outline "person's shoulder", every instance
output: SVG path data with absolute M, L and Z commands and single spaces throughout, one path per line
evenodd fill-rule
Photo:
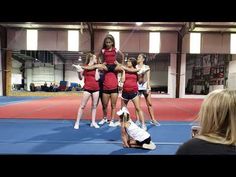
M 203 144 L 205 144 L 205 141 L 197 138 L 192 138 L 194 139 L 191 139 L 182 144 L 178 149 L 176 153 L 178 155 L 180 155 L 191 154 L 195 152 L 195 149 L 198 149 L 200 145 L 201 146 Z

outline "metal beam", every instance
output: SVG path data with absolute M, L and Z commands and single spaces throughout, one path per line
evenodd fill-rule
M 90 22 L 86 22 L 86 24 L 87 24 L 90 35 L 91 50 L 92 53 L 94 53 L 94 33 L 93 24 Z

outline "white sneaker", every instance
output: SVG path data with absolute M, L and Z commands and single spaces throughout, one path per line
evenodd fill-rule
M 145 124 L 144 124 L 142 124 L 141 128 L 145 130 L 146 132 L 147 128 Z
M 151 140 L 149 144 L 145 144 L 145 143 L 141 146 L 145 149 L 153 150 L 156 149 L 156 146 Z
M 107 119 L 103 119 L 97 124 L 102 125 L 103 125 L 103 124 L 108 122 L 108 120 Z
M 74 129 L 79 129 L 79 124 L 75 124 L 74 127 Z
M 109 124 L 110 127 L 116 127 L 117 125 L 116 126 L 113 120 L 111 120 Z
M 155 125 L 156 126 L 160 126 L 160 123 L 159 122 L 155 120 L 151 120 L 150 123 L 151 124 Z
M 92 123 L 91 122 L 90 127 L 99 128 L 101 127 L 95 122 L 96 123 Z
M 138 126 L 142 125 L 141 124 L 139 120 L 136 120 L 135 124 Z

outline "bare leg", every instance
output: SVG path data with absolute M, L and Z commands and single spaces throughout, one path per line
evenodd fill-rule
M 77 114 L 77 118 L 75 124 L 75 128 L 78 129 L 79 123 L 80 120 L 83 114 L 84 109 L 89 99 L 89 97 L 92 95 L 88 92 L 84 91 L 83 96 L 80 107 Z
M 92 93 L 92 123 L 95 123 L 96 115 L 96 111 L 97 105 L 99 98 L 99 91 Z
M 148 108 L 149 113 L 152 120 L 155 120 L 155 118 L 152 106 L 151 99 L 151 92 L 149 92 L 149 93 L 145 95 L 146 104 Z
M 136 110 L 138 114 L 140 119 L 141 119 L 142 125 L 145 126 L 145 122 L 144 118 L 143 113 L 140 107 L 139 97 L 138 96 L 136 97 L 131 101 L 135 104 L 134 105 Z
M 148 92 L 150 93 L 143 95 L 145 96 L 146 104 L 148 108 L 149 114 L 151 118 L 151 122 L 150 123 L 155 125 L 156 126 L 160 126 L 160 123 L 156 120 L 155 119 L 154 113 L 151 101 L 151 92 Z
M 115 116 L 116 110 L 116 106 L 118 95 L 118 93 L 112 93 L 111 96 L 111 120 L 113 120 Z
M 137 111 L 135 110 L 137 121 L 140 121 L 139 115 Z M 139 97 L 139 102 L 141 108 L 141 94 Z
M 109 102 L 110 96 L 110 94 L 103 93 L 102 97 L 103 111 L 103 117 L 106 118 L 107 118 L 107 107 Z

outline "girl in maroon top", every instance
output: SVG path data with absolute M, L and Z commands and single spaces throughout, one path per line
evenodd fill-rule
M 110 72 L 118 71 L 122 71 L 122 69 L 120 63 L 124 64 L 124 55 L 121 51 L 116 49 L 115 46 L 115 41 L 113 36 L 109 34 L 104 38 L 103 47 L 99 55 L 99 58 L 101 58 L 101 62 L 105 65 L 105 70 L 109 71 Z M 117 60 L 117 55 L 119 55 L 121 56 L 121 60 L 119 63 Z
M 127 105 L 130 100 L 132 101 L 139 116 L 142 122 L 142 126 L 141 127 L 145 130 L 147 130 L 144 119 L 143 113 L 140 107 L 140 102 L 138 94 L 138 86 L 137 84 L 138 76 L 137 72 L 140 71 L 136 69 L 137 62 L 135 58 L 129 58 L 127 61 L 127 67 L 123 67 L 124 71 L 123 70 L 121 82 L 123 83 L 123 87 L 122 94 L 121 99 L 122 97 L 121 103 L 121 107 L 125 106 L 126 108 L 127 106 Z
M 101 57 L 101 60 L 102 64 L 99 64 L 91 66 L 80 66 L 82 69 L 89 70 L 97 68 L 97 69 L 105 71 L 103 73 L 103 82 L 101 90 L 102 91 L 101 96 L 102 94 L 101 98 L 103 109 L 103 119 L 98 124 L 102 125 L 107 122 L 108 123 L 109 122 L 109 126 L 116 126 L 116 125 L 113 121 L 116 111 L 116 106 L 118 95 L 118 79 L 117 74 L 123 70 L 123 69 L 119 63 L 116 59 L 117 59 L 117 55 L 118 53 L 121 57 L 121 62 L 122 64 L 124 60 L 124 56 L 123 53 L 115 48 L 115 41 L 113 36 L 109 34 L 105 37 L 105 38 L 103 42 L 103 47 L 99 55 L 99 60 Z M 107 115 L 107 107 L 110 100 L 111 100 L 111 118 L 108 122 Z
M 99 74 L 98 69 L 93 69 L 95 70 L 88 70 L 80 71 L 79 74 L 79 79 L 82 80 L 82 76 L 84 76 L 84 91 L 83 96 L 80 107 L 78 111 L 77 118 L 74 127 L 75 129 L 79 129 L 79 123 L 86 105 L 90 97 L 92 98 L 92 121 L 90 125 L 92 127 L 99 128 L 98 124 L 95 122 L 96 114 L 96 109 L 98 104 L 99 96 L 99 81 L 98 83 L 99 78 Z M 86 56 L 86 60 L 85 64 L 89 66 L 91 66 L 97 63 L 97 59 L 96 56 L 90 53 Z
M 104 38 L 103 45 L 103 47 L 99 54 L 98 53 L 98 57 L 99 61 L 103 64 L 99 64 L 91 66 L 79 66 L 83 69 L 92 69 L 99 68 L 109 72 L 121 72 L 122 70 L 121 64 L 125 63 L 124 62 L 124 55 L 121 51 L 116 49 L 115 46 L 115 41 L 113 36 L 109 34 Z M 120 61 L 119 63 L 117 60 L 117 59 Z M 120 57 L 120 59 L 117 58 Z
M 102 96 L 103 114 L 103 119 L 98 124 L 102 125 L 107 122 L 108 123 L 109 122 L 109 127 L 110 126 L 116 126 L 120 123 L 119 122 L 118 120 L 118 124 L 114 123 L 114 119 L 116 110 L 116 106 L 118 95 L 118 79 L 117 74 L 123 70 L 123 69 L 117 60 L 117 55 L 118 53 L 121 57 L 121 62 L 122 64 L 124 60 L 124 56 L 123 53 L 115 48 L 115 41 L 113 36 L 109 34 L 105 38 L 103 43 L 103 47 L 99 55 L 99 57 L 101 57 L 103 65 L 102 67 L 104 70 L 104 76 L 102 92 Z M 108 104 L 111 99 L 111 117 L 110 122 L 107 118 L 107 110 Z

